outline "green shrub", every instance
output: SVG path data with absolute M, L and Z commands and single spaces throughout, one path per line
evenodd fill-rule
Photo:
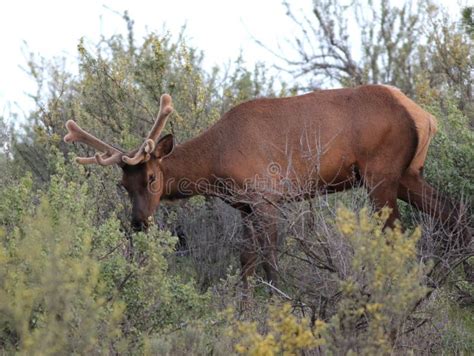
M 113 350 L 119 351 L 122 346 L 120 340 L 121 332 L 120 325 L 125 305 L 120 301 L 109 303 L 101 281 L 100 264 L 91 255 L 93 228 L 87 228 L 87 217 L 80 214 L 80 193 L 72 186 L 64 191 L 72 195 L 60 202 L 52 187 L 50 197 L 43 195 L 35 212 L 24 216 L 12 233 L 2 237 L 0 248 L 0 343 L 5 351 L 19 351 L 26 354 L 37 353 L 42 354 L 106 352 Z M 64 206 L 69 204 L 72 209 L 68 209 Z
M 180 277 L 168 274 L 167 256 L 173 251 L 176 240 L 169 232 L 152 227 L 148 234 L 141 233 L 127 237 L 121 229 L 117 219 L 113 216 L 97 227 L 92 225 L 93 217 L 89 208 L 91 199 L 87 184 L 67 183 L 64 176 L 56 175 L 51 177 L 50 189 L 46 192 L 35 192 L 31 190 L 31 179 L 25 178 L 20 185 L 8 189 L 2 202 L 0 213 L 3 222 L 7 222 L 0 235 L 0 345 L 3 350 L 45 354 L 72 353 L 136 352 L 142 348 L 146 335 L 158 335 L 183 323 L 200 318 L 207 313 L 209 295 L 197 293 L 193 281 L 182 282 Z M 38 201 L 38 205 L 31 205 L 32 201 Z
M 450 195 L 455 199 L 463 198 L 473 205 L 474 189 L 474 133 L 471 127 L 470 120 L 456 105 L 456 100 L 452 94 L 445 97 L 441 106 L 438 104 L 436 96 L 432 96 L 425 107 L 429 111 L 438 119 L 438 131 L 431 143 L 425 169 L 428 180 L 441 190 Z

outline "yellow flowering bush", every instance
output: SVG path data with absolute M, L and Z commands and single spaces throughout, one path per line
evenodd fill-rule
M 318 319 L 314 328 L 311 328 L 309 320 L 305 318 L 299 318 L 291 313 L 291 304 L 285 303 L 286 304 L 271 306 L 269 309 L 269 317 L 266 322 L 265 328 L 267 332 L 260 332 L 256 322 L 239 322 L 233 334 L 237 337 L 238 341 L 235 346 L 235 350 L 241 354 L 260 356 L 261 355 L 269 356 L 277 354 L 290 355 L 295 355 L 305 350 L 310 350 L 325 344 L 325 340 L 320 335 L 326 328 L 326 324 Z
M 342 297 L 337 312 L 331 321 L 332 348 L 336 351 L 353 352 L 365 354 L 390 354 L 408 317 L 414 310 L 416 305 L 429 291 L 422 283 L 426 267 L 416 257 L 416 245 L 421 235 L 419 227 L 412 231 L 403 232 L 399 224 L 393 229 L 382 229 L 390 211 L 384 208 L 379 214 L 371 215 L 366 207 L 357 214 L 341 206 L 337 211 L 336 226 L 353 251 L 351 263 L 352 271 L 349 279 L 341 281 Z
M 237 323 L 232 334 L 236 338 L 235 349 L 239 354 L 258 355 L 292 355 L 311 350 L 319 353 L 342 354 L 390 354 L 396 351 L 397 341 L 409 326 L 407 322 L 410 316 L 416 316 L 416 305 L 426 296 L 428 289 L 422 284 L 427 268 L 417 257 L 417 243 L 421 235 L 420 228 L 403 232 L 399 225 L 392 229 L 383 227 L 390 212 L 387 208 L 373 215 L 367 207 L 356 212 L 342 206 L 337 209 L 334 228 L 331 233 L 340 235 L 331 237 L 341 242 L 338 246 L 344 246 L 344 259 L 341 263 L 345 263 L 344 274 L 325 275 L 326 280 L 333 279 L 337 289 L 333 293 L 338 297 L 332 298 L 331 313 L 321 314 L 315 313 L 326 320 L 316 320 L 312 326 L 306 318 L 300 318 L 293 312 L 290 304 L 278 304 L 269 307 L 261 321 L 246 321 Z M 316 302 L 305 298 L 303 307 L 311 312 L 310 305 Z

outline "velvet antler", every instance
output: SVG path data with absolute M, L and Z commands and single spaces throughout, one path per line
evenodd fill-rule
M 114 147 L 113 147 L 84 130 L 72 120 L 67 120 L 66 126 L 68 133 L 64 138 L 65 143 L 78 142 L 82 142 L 94 148 L 98 151 L 102 152 L 102 154 L 96 153 L 94 157 L 77 157 L 76 162 L 83 164 L 98 164 L 104 166 L 115 164 L 121 164 L 124 152 Z
M 73 142 L 82 142 L 94 148 L 103 154 L 96 153 L 94 157 L 77 157 L 76 162 L 83 164 L 98 164 L 104 166 L 115 164 L 121 165 L 124 163 L 130 165 L 135 165 L 149 160 L 158 140 L 160 134 L 164 127 L 169 116 L 173 110 L 171 97 L 167 94 L 162 94 L 160 101 L 160 110 L 154 124 L 147 137 L 143 143 L 133 156 L 128 156 L 122 151 L 102 141 L 84 130 L 72 120 L 67 121 L 66 126 L 68 133 L 63 140 L 68 143 Z
M 171 96 L 167 94 L 162 94 L 160 101 L 160 110 L 156 120 L 154 124 L 147 137 L 136 153 L 131 157 L 123 155 L 121 159 L 128 165 L 135 165 L 149 160 L 153 151 L 155 150 L 156 144 L 169 116 L 173 110 Z

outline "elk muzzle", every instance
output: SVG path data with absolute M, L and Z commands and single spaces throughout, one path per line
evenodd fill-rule
M 132 230 L 135 232 L 145 232 L 148 230 L 149 224 L 148 220 L 146 220 L 132 219 L 131 224 Z

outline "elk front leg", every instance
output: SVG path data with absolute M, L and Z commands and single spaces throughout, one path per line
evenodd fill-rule
M 255 273 L 257 261 L 257 251 L 258 245 L 256 239 L 252 222 L 249 216 L 248 212 L 242 212 L 243 228 L 243 236 L 242 243 L 240 247 L 240 252 L 241 274 L 244 290 L 248 290 L 248 278 L 252 277 Z
M 277 250 L 278 239 L 277 222 L 277 209 L 271 205 L 260 205 L 254 209 L 253 220 L 253 224 L 256 237 L 259 244 L 259 249 L 262 259 L 262 265 L 265 272 L 267 281 L 275 285 L 278 279 L 277 273 L 278 269 Z
M 242 278 L 245 289 L 248 285 L 248 278 L 254 275 L 257 265 L 259 256 L 261 259 L 262 266 L 265 272 L 267 281 L 275 284 L 277 281 L 277 273 L 278 268 L 277 255 L 277 223 L 276 218 L 277 210 L 272 206 L 259 204 L 242 212 L 244 234 L 240 254 L 242 273 Z

